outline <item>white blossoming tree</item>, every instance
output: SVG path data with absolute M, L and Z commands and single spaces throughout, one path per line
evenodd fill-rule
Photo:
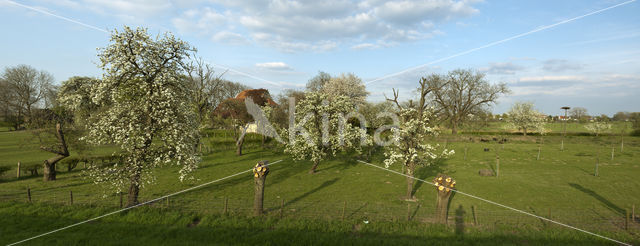
M 294 160 L 309 160 L 314 164 L 308 173 L 314 174 L 320 162 L 328 156 L 334 156 L 339 152 L 347 150 L 353 150 L 360 152 L 363 145 L 369 145 L 372 141 L 367 135 L 365 129 L 354 126 L 347 122 L 350 113 L 355 107 L 355 102 L 349 98 L 344 96 L 335 96 L 330 99 L 327 94 L 316 92 L 309 92 L 304 99 L 295 106 L 295 121 L 290 124 L 296 124 L 288 129 L 283 131 L 284 138 L 290 139 L 285 148 L 285 152 L 291 154 Z
M 534 130 L 543 133 L 544 131 L 545 118 L 543 114 L 534 109 L 534 104 L 531 102 L 515 102 L 508 113 L 508 128 L 522 130 L 524 135 L 526 136 L 528 131 Z
M 593 133 L 596 137 L 600 135 L 599 134 L 603 133 L 611 129 L 611 124 L 608 123 L 603 121 L 595 121 L 595 122 L 585 125 L 585 128 L 589 131 Z
M 393 138 L 393 144 L 386 146 L 384 164 L 388 169 L 391 165 L 398 164 L 403 165 L 407 178 L 407 188 L 406 199 L 413 200 L 413 178 L 417 167 L 431 165 L 442 159 L 454 154 L 454 150 L 440 149 L 438 144 L 429 144 L 426 140 L 430 137 L 437 136 L 439 132 L 435 127 L 431 118 L 432 114 L 431 110 L 426 101 L 428 95 L 433 89 L 428 86 L 428 78 L 422 78 L 418 90 L 419 96 L 417 104 L 412 100 L 405 104 L 398 103 L 398 92 L 394 90 L 394 99 L 386 99 L 395 103 L 399 110 L 400 117 L 401 121 L 399 126 L 391 129 Z
M 190 104 L 191 91 L 187 82 L 180 77 L 184 66 L 183 62 L 194 49 L 168 32 L 153 39 L 144 28 L 131 29 L 125 26 L 122 31 L 114 30 L 111 36 L 111 42 L 107 47 L 99 49 L 100 67 L 104 70 L 103 78 L 92 83 L 89 91 L 91 102 L 96 109 L 90 113 L 86 126 L 88 134 L 83 138 L 93 145 L 114 144 L 120 147 L 118 162 L 103 166 L 92 166 L 88 171 L 89 176 L 96 182 L 110 184 L 118 193 L 128 185 L 127 207 L 138 204 L 138 194 L 143 184 L 153 182 L 152 169 L 168 164 L 181 166 L 179 173 L 180 180 L 187 178 L 189 173 L 196 169 L 199 159 L 196 154 L 196 146 L 199 137 L 196 116 Z M 69 93 L 60 100 L 72 108 L 81 106 L 85 97 Z

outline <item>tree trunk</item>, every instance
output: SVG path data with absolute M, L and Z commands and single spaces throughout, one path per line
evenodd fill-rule
M 259 216 L 263 214 L 263 210 L 264 188 L 266 179 L 266 175 L 263 176 L 261 176 L 254 178 L 255 187 L 254 202 L 254 216 Z
M 410 165 L 411 166 L 407 166 L 407 176 L 408 174 L 407 180 L 407 184 L 406 199 L 409 200 L 413 200 L 413 185 L 414 181 L 413 176 L 415 167 L 414 169 L 414 167 Z
M 437 185 L 436 191 L 437 190 L 436 216 L 436 221 L 439 223 L 446 224 L 447 222 L 448 209 L 451 193 L 455 186 L 455 181 L 447 175 L 438 174 L 433 182 Z
M 318 166 L 319 165 L 319 161 L 318 161 L 314 162 L 314 163 L 312 167 L 309 171 L 309 174 L 313 174 L 315 173 Z
M 140 189 L 140 175 L 141 174 L 137 173 L 136 174 L 132 176 L 127 199 L 127 207 L 135 206 L 135 205 L 139 204 L 138 198 Z
M 56 171 L 55 167 L 57 162 L 69 156 L 69 154 L 63 131 L 60 123 L 56 123 L 56 135 L 58 142 L 58 148 L 52 148 L 44 146 L 41 146 L 40 149 L 56 154 L 57 155 L 44 161 L 43 170 L 44 175 L 43 177 L 43 181 L 51 181 L 56 180 Z
M 238 137 L 238 138 L 236 141 L 236 154 L 237 156 L 241 156 L 242 154 L 242 149 L 244 141 L 246 134 L 246 127 L 244 127 L 243 126 L 242 131 Z
M 43 181 L 52 181 L 56 180 L 56 174 L 55 163 L 49 163 L 48 159 L 44 161 L 43 174 Z
M 452 135 L 456 135 L 458 131 L 457 130 L 457 122 L 453 121 L 451 122 L 452 126 Z
M 441 193 L 443 192 L 438 192 L 436 210 L 436 219 L 438 223 L 447 224 L 448 206 L 450 196 L 451 192 Z
M 523 135 L 526 136 L 527 136 L 527 129 L 525 128 L 523 128 Z

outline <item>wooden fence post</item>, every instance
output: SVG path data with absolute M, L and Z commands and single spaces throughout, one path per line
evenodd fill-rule
M 21 163 L 22 162 L 18 161 L 17 166 L 17 176 L 15 177 L 20 178 L 21 168 Z
M 496 177 L 499 177 L 500 160 L 499 156 L 496 156 Z
M 169 208 L 170 202 L 170 198 L 171 197 L 167 196 L 166 203 L 166 208 Z
M 71 190 L 70 193 L 70 205 L 73 205 L 73 194 Z
M 279 214 L 279 217 L 282 218 L 283 216 L 284 198 L 283 200 L 282 198 L 281 203 Z
M 467 157 L 467 152 L 468 146 L 467 148 L 467 143 L 465 143 L 464 154 L 464 159 L 462 160 L 466 161 Z
M 410 221 L 411 219 L 411 210 L 410 203 L 407 203 L 407 208 L 408 212 L 407 217 L 407 221 Z
M 477 226 L 478 222 L 477 221 L 477 215 L 476 210 L 474 205 L 471 206 L 472 210 L 472 214 L 474 223 L 474 226 Z
M 625 209 L 625 230 L 629 230 L 629 219 L 630 215 L 628 209 Z
M 122 191 L 118 193 L 120 193 L 120 208 L 123 208 L 123 192 Z
M 31 203 L 32 201 L 31 196 L 31 192 L 30 187 L 28 187 L 27 192 L 28 198 L 28 202 Z
M 224 202 L 223 214 L 225 215 L 227 214 L 228 206 L 228 197 L 225 197 Z

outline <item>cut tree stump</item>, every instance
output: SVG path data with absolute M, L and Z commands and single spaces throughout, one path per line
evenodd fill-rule
M 268 161 L 259 161 L 253 169 L 254 177 L 255 188 L 254 203 L 254 216 L 259 216 L 263 214 L 263 209 L 264 189 L 265 185 L 266 177 L 269 174 Z
M 436 220 L 438 223 L 447 224 L 448 206 L 450 198 L 452 191 L 455 187 L 456 181 L 450 177 L 446 175 L 442 174 L 438 174 L 434 179 L 434 183 L 436 186 L 437 195 L 436 214 Z

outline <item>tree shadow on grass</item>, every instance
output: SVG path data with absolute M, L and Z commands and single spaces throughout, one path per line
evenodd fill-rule
M 443 161 L 438 161 L 438 162 L 431 165 L 418 168 L 415 173 L 414 177 L 422 180 L 426 180 L 426 178 L 430 177 L 434 177 L 438 174 L 440 173 L 444 173 L 444 168 L 447 164 Z M 424 182 L 417 180 L 416 179 L 414 186 L 412 190 L 412 196 L 416 193 L 418 189 L 422 186 Z
M 298 202 L 299 201 L 314 193 L 331 185 L 335 183 L 340 179 L 338 178 L 334 178 L 334 179 L 326 181 L 319 186 L 313 189 L 308 191 L 301 195 L 290 200 L 285 203 L 283 207 L 287 207 Z M 279 209 L 279 207 L 273 207 L 275 208 L 271 208 L 265 209 L 265 212 L 268 212 L 273 211 Z
M 573 183 L 569 183 L 569 187 L 570 186 L 593 197 L 602 203 L 609 209 L 614 212 L 615 212 L 620 215 L 625 215 L 625 210 L 612 203 L 612 202 L 601 196 L 594 191 L 590 189 L 584 187 L 578 184 Z
M 285 203 L 285 207 L 289 205 L 293 204 L 318 191 L 327 187 L 335 183 L 339 180 L 339 178 L 336 178 L 326 181 L 319 186 L 309 191 L 308 191 L 301 195 L 295 198 L 290 200 Z

